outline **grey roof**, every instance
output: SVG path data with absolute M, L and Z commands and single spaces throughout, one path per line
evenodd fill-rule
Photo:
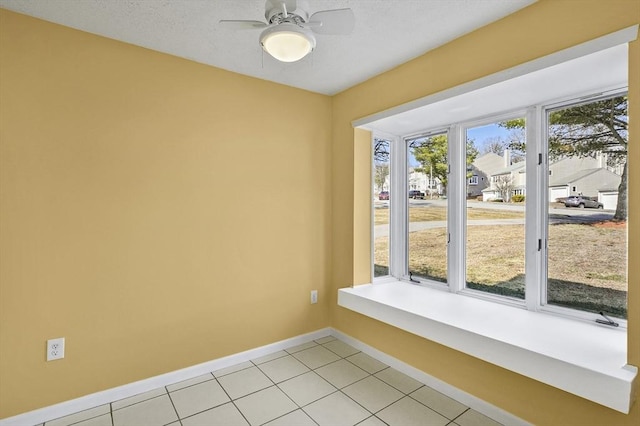
M 517 172 L 524 173 L 525 171 L 525 163 L 526 162 L 523 161 L 515 163 L 507 167 L 503 167 L 491 174 L 494 175 L 500 175 L 509 174 L 513 172 Z
M 602 168 L 596 168 L 590 169 L 581 170 L 571 175 L 554 179 L 553 175 L 549 181 L 549 186 L 564 186 L 577 181 L 585 177 L 604 169 Z
M 473 166 L 478 170 L 490 175 L 494 173 L 494 171 L 498 170 L 503 167 L 504 163 L 503 157 L 491 152 L 490 153 L 486 153 L 478 157 L 472 162 L 472 166 Z

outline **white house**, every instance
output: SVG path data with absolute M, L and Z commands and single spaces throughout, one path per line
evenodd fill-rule
M 549 201 L 553 202 L 574 195 L 580 194 L 596 198 L 605 205 L 605 209 L 615 209 L 617 202 L 617 189 L 621 180 L 620 171 L 621 167 L 617 165 L 612 166 L 608 163 L 606 154 L 599 154 L 594 157 L 569 157 L 558 160 L 549 165 Z M 483 195 L 483 202 L 505 197 L 500 195 L 499 182 L 507 181 L 512 190 L 509 196 L 518 194 L 526 195 L 526 171 L 524 163 L 515 163 L 507 165 L 510 161 L 510 155 L 506 149 L 504 159 L 506 165 L 490 174 L 489 186 L 481 191 Z
M 469 168 L 470 177 L 468 177 L 467 188 L 467 197 L 471 198 L 483 195 L 482 191 L 490 186 L 490 176 L 505 166 L 505 161 L 503 157 L 494 153 L 490 152 L 477 157 L 472 163 Z

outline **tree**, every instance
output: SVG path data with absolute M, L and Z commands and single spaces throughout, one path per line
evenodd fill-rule
M 389 174 L 389 164 L 375 162 L 375 172 L 374 176 L 375 184 L 379 193 L 384 189 L 384 185 Z
M 415 140 L 410 143 L 409 147 L 412 151 L 414 158 L 422 165 L 416 171 L 424 173 L 440 181 L 445 190 L 447 186 L 449 166 L 448 165 L 448 144 L 446 135 L 438 135 Z M 478 155 L 478 151 L 474 145 L 474 140 L 467 140 L 467 162 L 467 170 Z
M 549 155 L 552 160 L 556 160 L 569 157 L 594 157 L 601 153 L 606 154 L 610 160 L 616 162 L 622 166 L 623 170 L 620 184 L 618 188 L 618 201 L 613 219 L 617 221 L 626 220 L 627 216 L 627 159 L 628 137 L 628 101 L 627 96 L 619 96 L 611 98 L 578 105 L 550 113 L 549 120 Z M 499 125 L 511 129 L 524 129 L 524 119 L 505 121 Z M 524 142 L 520 142 L 515 147 L 524 150 L 525 146 Z
M 374 177 L 374 182 L 379 192 L 383 190 L 389 171 L 390 146 L 390 142 L 387 140 L 375 138 L 374 141 L 374 154 L 373 152 L 375 172 Z
M 374 141 L 374 155 L 373 155 L 375 163 L 388 163 L 390 154 L 390 145 L 389 141 L 381 139 L 375 138 Z
M 504 154 L 504 150 L 508 143 L 502 138 L 497 136 L 495 137 L 486 138 L 483 143 L 482 152 L 483 154 L 492 153 L 501 156 Z
M 511 194 L 515 188 L 514 181 L 511 175 L 501 175 L 496 178 L 495 184 L 496 191 L 500 194 L 500 198 L 505 202 L 509 202 L 511 199 Z

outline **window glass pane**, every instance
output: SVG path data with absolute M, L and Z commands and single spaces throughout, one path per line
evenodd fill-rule
M 597 313 L 602 311 L 609 315 L 627 318 L 627 272 L 627 127 L 628 121 L 626 96 L 611 98 L 555 110 L 548 112 L 549 156 L 548 262 L 547 303 Z
M 524 131 L 525 122 L 523 118 L 467 129 L 467 154 L 466 249 L 466 287 L 476 290 L 521 299 L 525 299 L 525 213 L 526 181 Z
M 448 143 L 446 134 L 439 134 L 408 141 L 407 157 L 408 215 L 408 270 L 411 274 L 424 278 L 447 283 L 447 201 L 446 197 L 448 162 Z
M 374 201 L 373 199 L 374 213 L 374 277 L 377 277 L 389 275 L 389 226 L 390 180 L 390 141 L 379 139 L 374 139 L 374 166 L 373 187 Z

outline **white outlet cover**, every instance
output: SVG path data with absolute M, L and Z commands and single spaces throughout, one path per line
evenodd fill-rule
M 50 361 L 64 358 L 65 346 L 65 338 L 57 338 L 55 339 L 51 339 L 47 341 L 47 351 L 46 355 L 47 357 L 47 361 Z

